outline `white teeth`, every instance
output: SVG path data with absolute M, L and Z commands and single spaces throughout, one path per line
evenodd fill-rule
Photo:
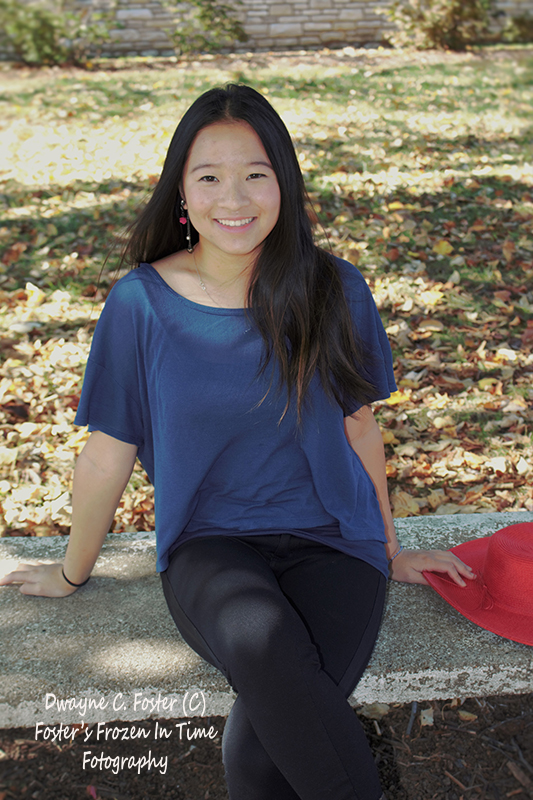
M 252 218 L 243 219 L 239 220 L 233 220 L 229 219 L 229 220 L 220 219 L 216 220 L 221 224 L 232 227 L 238 227 L 243 226 L 250 223 L 254 219 Z

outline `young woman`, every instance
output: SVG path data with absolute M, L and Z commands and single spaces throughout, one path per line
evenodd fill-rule
M 451 552 L 404 551 L 397 541 L 387 495 L 382 439 L 369 404 L 395 390 L 390 349 L 368 286 L 356 268 L 315 247 L 305 204 L 305 189 L 291 140 L 279 116 L 263 97 L 247 86 L 233 85 L 204 93 L 188 110 L 174 134 L 159 183 L 132 230 L 125 257 L 135 268 L 112 289 L 95 332 L 76 421 L 93 431 L 74 469 L 72 530 L 64 564 L 22 566 L 0 583 L 20 583 L 23 594 L 68 596 L 88 579 L 138 455 L 155 487 L 158 568 L 169 609 L 184 639 L 203 657 L 222 671 L 238 695 L 224 730 L 223 755 L 230 800 L 378 800 L 382 795 L 372 755 L 359 723 L 347 700 L 368 663 L 380 624 L 387 578 L 424 584 L 423 569 L 446 573 L 461 586 L 473 575 Z

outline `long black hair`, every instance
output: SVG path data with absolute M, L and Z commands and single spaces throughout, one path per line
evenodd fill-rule
M 201 130 L 217 122 L 244 121 L 252 127 L 260 138 L 277 178 L 281 199 L 279 217 L 276 224 L 265 240 L 252 269 L 246 304 L 264 342 L 264 354 L 260 367 L 261 374 L 269 364 L 278 363 L 280 384 L 288 389 L 286 412 L 295 393 L 299 419 L 311 380 L 317 371 L 324 389 L 347 413 L 352 401 L 366 403 L 372 398 L 373 388 L 357 369 L 356 364 L 364 362 L 337 265 L 331 255 L 314 245 L 312 229 L 306 206 L 307 196 L 300 168 L 290 136 L 281 118 L 266 99 L 252 88 L 244 85 L 229 84 L 225 87 L 211 89 L 199 97 L 183 116 L 172 138 L 159 181 L 150 200 L 130 229 L 130 236 L 123 253 L 122 263 L 153 262 L 186 247 L 184 226 L 180 224 L 180 188 L 188 155 L 195 138 Z M 192 244 L 198 242 L 198 234 L 191 225 Z

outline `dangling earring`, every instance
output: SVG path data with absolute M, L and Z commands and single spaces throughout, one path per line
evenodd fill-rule
M 180 211 L 181 215 L 179 221 L 182 225 L 186 225 L 186 230 L 187 250 L 189 253 L 193 252 L 193 247 L 191 241 L 191 234 L 190 221 L 188 213 L 184 206 L 183 198 L 180 202 Z

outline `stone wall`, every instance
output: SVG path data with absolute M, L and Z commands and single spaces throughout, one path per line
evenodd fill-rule
M 242 5 L 234 7 L 248 37 L 247 42 L 238 44 L 239 50 L 276 50 L 382 42 L 384 31 L 391 26 L 386 19 L 375 11 L 386 7 L 388 0 L 291 0 L 284 2 L 276 0 L 243 0 Z M 120 0 L 116 17 L 121 26 L 111 33 L 112 39 L 104 48 L 103 55 L 173 55 L 172 45 L 164 32 L 165 28 L 171 27 L 173 20 L 168 11 L 162 8 L 156 0 Z
M 392 26 L 382 12 L 389 4 L 389 0 L 289 0 L 285 3 L 278 0 L 243 0 L 242 6 L 235 6 L 249 41 L 238 46 L 240 50 L 275 50 L 354 45 L 381 42 Z M 157 0 L 120 0 L 117 18 L 123 27 L 113 32 L 112 47 L 106 48 L 108 54 L 125 54 L 164 55 L 171 54 L 171 44 L 162 30 L 173 22 L 168 12 L 162 9 Z M 508 15 L 533 14 L 533 0 L 497 0 L 498 7 Z
M 119 27 L 111 31 L 111 40 L 103 47 L 103 55 L 113 56 L 122 55 L 175 55 L 172 43 L 166 34 L 165 29 L 172 28 L 174 24 L 174 17 L 155 0 L 119 0 L 116 16 Z
M 392 26 L 381 12 L 389 5 L 389 0 L 286 0 L 242 0 L 242 5 L 234 7 L 248 37 L 248 41 L 238 45 L 237 50 L 275 50 L 329 47 L 381 42 Z M 117 27 L 111 31 L 111 39 L 103 48 L 102 54 L 107 56 L 152 55 L 166 56 L 174 54 L 174 48 L 164 30 L 173 27 L 173 16 L 155 0 L 119 0 L 116 13 Z M 497 0 L 498 7 L 508 16 L 533 15 L 533 0 Z M 80 6 L 86 7 L 103 0 L 79 0 Z M 231 5 L 233 0 L 225 0 Z
M 386 19 L 375 12 L 387 6 L 386 1 L 366 2 L 362 0 L 291 0 L 287 2 L 276 2 L 266 3 L 262 0 L 244 0 L 244 29 L 250 38 L 248 43 L 263 48 L 277 49 L 281 48 L 331 46 L 381 41 L 388 24 Z

